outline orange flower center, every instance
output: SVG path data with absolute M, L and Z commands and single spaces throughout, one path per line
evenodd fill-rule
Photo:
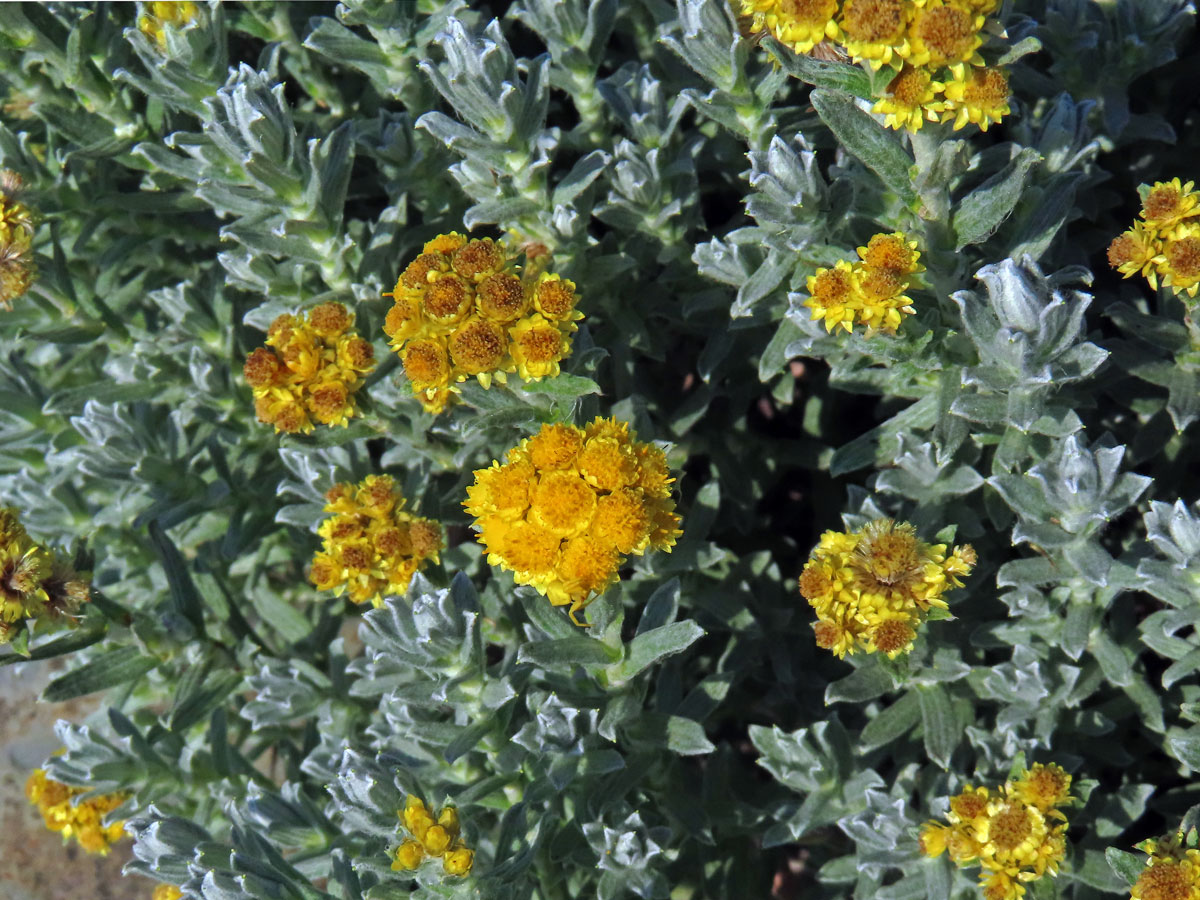
M 841 26 L 852 40 L 869 43 L 892 43 L 898 40 L 904 24 L 904 2 L 900 0 L 849 0 L 844 9 Z
M 575 302 L 573 286 L 568 282 L 558 279 L 546 280 L 537 286 L 535 297 L 538 308 L 548 317 L 554 319 L 564 319 L 571 314 Z
M 1008 804 L 991 818 L 989 825 L 989 835 L 992 842 L 1001 850 L 1011 851 L 1020 845 L 1031 833 L 1033 824 L 1030 814 L 1024 806 L 1016 804 Z
M 913 107 L 919 106 L 926 98 L 932 79 L 930 72 L 926 69 L 910 66 L 906 66 L 889 84 L 888 91 L 898 102 L 906 106 Z
M 561 469 L 573 462 L 583 445 L 583 438 L 577 429 L 561 424 L 543 426 L 539 433 L 531 438 L 528 447 L 531 460 L 538 469 Z
M 443 276 L 429 286 L 424 299 L 425 312 L 436 321 L 449 324 L 457 321 L 465 314 L 472 300 L 471 295 L 463 281 L 455 276 Z
M 852 284 L 848 273 L 839 269 L 828 269 L 818 273 L 815 278 L 812 291 L 814 300 L 826 305 L 844 303 L 849 297 L 852 291 Z
M 1177 213 L 1181 202 L 1180 192 L 1172 184 L 1165 184 L 1153 188 L 1148 194 L 1143 204 L 1143 215 L 1148 220 L 1154 220 L 1170 218 Z
M 441 345 L 433 341 L 416 341 L 408 344 L 404 351 L 403 362 L 405 371 L 414 386 L 423 387 L 436 385 L 445 379 L 448 369 L 445 351 Z
M 1008 99 L 1009 93 L 1008 81 L 1004 73 L 997 69 L 988 68 L 975 70 L 964 91 L 964 97 L 967 103 L 982 107 L 988 107 L 1001 105 Z
M 1187 900 L 1193 896 L 1191 881 L 1188 871 L 1175 860 L 1159 862 L 1150 866 L 1142 872 L 1135 886 L 1135 890 L 1140 890 L 1141 900 Z
M 351 326 L 351 316 L 341 303 L 330 302 L 319 305 L 311 310 L 308 315 L 309 325 L 323 336 L 332 337 L 339 335 Z
M 828 0 L 783 0 L 781 7 L 783 13 L 799 24 L 822 25 L 830 20 L 836 12 L 836 0 L 832 3 Z
M 502 249 L 489 239 L 484 240 L 472 240 L 455 252 L 452 259 L 453 270 L 465 278 L 472 279 L 489 272 L 497 271 L 504 263 Z
M 454 363 L 469 374 L 476 374 L 498 368 L 504 358 L 506 347 L 503 333 L 497 324 L 480 319 L 467 321 L 450 339 L 450 353 Z
M 480 313 L 488 318 L 500 322 L 509 322 L 515 319 L 525 311 L 526 305 L 525 291 L 519 278 L 506 272 L 487 276 L 480 284 L 477 290 Z
M 975 32 L 971 16 L 968 12 L 953 6 L 944 6 L 925 10 L 917 25 L 917 34 L 931 52 L 931 62 L 938 64 L 966 58 L 970 53 Z
M 1181 277 L 1192 278 L 1200 275 L 1200 238 L 1190 236 L 1170 243 L 1166 249 L 1165 255 L 1169 266 L 1173 273 Z
M 1107 256 L 1110 267 L 1117 268 L 1133 260 L 1136 250 L 1136 244 L 1132 236 L 1127 233 L 1120 235 L 1111 242 L 1107 252 Z
M 832 582 L 819 566 L 812 565 L 805 568 L 799 580 L 799 588 L 802 595 L 809 600 L 814 600 L 824 595 L 832 589 Z
M 874 644 L 880 652 L 889 653 L 901 650 L 915 639 L 915 632 L 904 620 L 890 619 L 881 623 L 875 630 L 873 637 Z
M 842 628 L 835 623 L 826 621 L 818 621 L 813 625 L 815 638 L 817 646 L 823 649 L 830 649 L 834 647 L 842 636 Z

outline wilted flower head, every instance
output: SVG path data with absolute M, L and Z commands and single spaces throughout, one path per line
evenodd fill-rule
M 255 349 L 246 359 L 242 372 L 253 391 L 256 412 L 260 421 L 274 426 L 277 432 L 308 433 L 314 430 L 314 420 L 322 424 L 347 426 L 349 419 L 357 414 L 354 396 L 364 378 L 375 366 L 374 350 L 371 344 L 352 331 L 354 316 L 341 303 L 329 302 L 314 307 L 304 316 L 285 314 L 274 319 L 268 331 L 267 346 Z
M 665 456 L 659 447 L 638 441 L 624 421 L 598 418 L 584 428 L 561 424 L 547 425 L 508 453 L 507 462 L 476 471 L 464 506 L 473 517 L 490 564 L 512 571 L 518 583 L 532 585 L 555 605 L 569 605 L 572 620 L 579 624 L 576 613 L 617 579 L 617 572 L 628 555 L 641 555 L 651 549 L 671 550 L 680 532 Z
M 116 794 L 80 799 L 89 789 L 67 785 L 48 778 L 43 769 L 36 769 L 26 782 L 26 794 L 31 803 L 35 804 L 43 816 L 47 828 L 62 833 L 64 840 L 75 837 L 86 852 L 104 855 L 124 834 L 123 821 L 104 825 L 102 819 L 123 802 L 124 797 Z
M 442 545 L 441 527 L 432 520 L 414 515 L 404 510 L 405 501 L 390 476 L 369 475 L 359 484 L 337 483 L 327 493 L 325 511 L 333 514 L 323 521 L 317 532 L 323 539 L 322 549 L 314 557 L 308 578 L 318 589 L 345 592 L 354 603 L 370 602 L 379 607 L 385 594 L 401 595 L 406 592 L 413 576 L 428 559 L 437 562 Z
M 494 379 L 502 383 L 514 371 L 527 381 L 559 374 L 561 361 L 571 352 L 571 336 L 583 315 L 575 310 L 575 284 L 554 274 L 526 272 L 523 278 L 512 254 L 504 245 L 488 239 L 469 239 L 455 232 L 431 239 L 399 277 L 393 291 L 383 294 L 394 299 L 383 326 L 392 347 L 401 357 L 407 377 L 426 411 L 440 413 L 460 384 L 473 376 L 486 389 Z
M 954 548 L 948 556 L 944 544 L 932 545 L 918 539 L 913 526 L 881 518 L 854 532 L 825 531 L 799 578 L 800 591 L 817 613 L 818 621 L 813 625 L 818 646 L 831 650 L 839 657 L 858 651 L 881 652 L 893 657 L 912 648 L 917 629 L 932 609 L 944 610 L 948 607 L 942 595 L 951 588 L 960 586 L 975 564 L 975 553 L 969 545 Z
M 426 857 L 441 858 L 444 872 L 449 875 L 462 876 L 469 874 L 472 866 L 474 853 L 462 840 L 457 810 L 451 806 L 443 807 L 435 818 L 431 808 L 416 796 L 408 795 L 405 808 L 397 813 L 404 828 L 412 837 L 405 840 L 394 851 L 392 869 L 398 871 L 410 871 L 419 867 Z
M 18 174 L 7 170 L 0 170 L 0 308 L 11 309 L 11 302 L 26 292 L 31 285 L 36 271 L 33 261 L 32 240 L 34 231 L 33 212 L 20 201 L 22 182 Z
M 0 508 L 0 621 L 5 627 L 0 629 L 0 644 L 10 642 L 28 619 L 55 620 L 75 615 L 83 604 L 90 600 L 89 576 L 76 572 L 69 561 L 30 538 L 19 520 L 17 510 L 10 508 Z
M 1065 852 L 1066 818 L 1060 808 L 1073 802 L 1069 792 L 1071 777 L 1059 766 L 1037 764 L 997 790 L 967 785 L 961 793 L 951 798 L 945 824 L 931 821 L 922 826 L 919 837 L 920 850 L 927 856 L 935 857 L 946 851 L 958 866 L 979 865 L 982 892 L 985 900 L 1015 900 L 1025 894 L 1024 884 L 1056 872 Z
M 1135 221 L 1130 229 L 1118 236 L 1110 243 L 1107 254 L 1109 264 L 1126 278 L 1141 273 L 1155 290 L 1161 284 L 1176 294 L 1195 298 L 1200 288 L 1200 192 L 1195 191 L 1193 182 L 1184 183 L 1177 177 L 1169 181 L 1141 187 L 1142 199 L 1141 221 Z
M 166 28 L 181 29 L 195 21 L 199 14 L 199 6 L 191 0 L 182 0 L 182 2 L 170 2 L 170 0 L 155 0 L 142 4 L 142 13 L 138 18 L 138 29 L 149 38 L 155 41 L 161 49 L 166 47 Z

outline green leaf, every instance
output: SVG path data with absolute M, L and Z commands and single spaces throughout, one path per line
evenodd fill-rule
M 897 138 L 882 125 L 856 105 L 850 95 L 840 91 L 817 88 L 812 91 L 811 100 L 821 118 L 828 126 L 843 147 L 879 176 L 886 188 L 895 191 L 907 207 L 914 207 L 917 201 L 917 195 L 911 183 L 910 172 L 914 162 Z
M 168 581 L 173 610 L 179 616 L 192 624 L 200 634 L 204 634 L 203 607 L 202 600 L 183 558 L 174 544 L 156 520 L 148 522 L 148 532 L 158 554 Z
M 310 633 L 313 627 L 310 621 L 290 603 L 273 591 L 263 590 L 255 593 L 252 600 L 254 607 L 264 623 L 270 626 L 288 642 L 294 644 L 304 640 Z
M 651 666 L 670 656 L 683 651 L 705 633 L 703 628 L 690 619 L 658 627 L 638 635 L 627 645 L 625 659 L 609 671 L 614 684 L 619 684 L 629 680 Z
M 874 699 L 895 688 L 891 675 L 878 665 L 866 664 L 849 675 L 828 685 L 825 694 L 825 701 L 827 705 L 839 702 L 849 702 L 860 703 Z
M 521 646 L 518 655 L 518 662 L 529 663 L 554 671 L 568 672 L 576 666 L 609 665 L 615 661 L 618 651 L 591 637 L 578 636 L 538 642 L 527 643 Z
M 602 393 L 599 385 L 590 378 L 563 373 L 554 377 L 535 382 L 527 382 L 522 385 L 524 392 L 547 395 L 556 398 L 564 398 L 573 399 L 585 395 Z
M 919 700 L 926 751 L 930 758 L 944 769 L 948 768 L 951 757 L 960 740 L 961 730 L 958 725 L 951 700 L 946 691 L 940 685 L 919 686 L 915 690 Z
M 167 728 L 174 732 L 180 732 L 205 719 L 233 693 L 242 684 L 242 675 L 230 672 L 212 674 L 187 692 L 180 690 L 166 723 Z
M 60 702 L 133 681 L 157 667 L 162 662 L 158 658 L 143 655 L 137 647 L 127 646 L 103 654 L 51 682 L 43 692 L 42 699 L 48 702 Z
M 1133 885 L 1137 880 L 1146 867 L 1147 857 L 1110 847 L 1105 850 L 1105 856 L 1113 872 L 1128 884 Z
M 860 67 L 850 64 L 823 60 L 804 54 L 797 53 L 771 36 L 767 36 L 763 42 L 773 57 L 788 74 L 816 87 L 842 91 L 867 100 L 872 100 L 871 79 Z
M 864 748 L 871 749 L 889 744 L 912 729 L 922 719 L 922 706 L 916 691 L 910 691 L 904 695 L 869 721 L 860 734 L 860 742 Z
M 659 747 L 665 746 L 672 751 L 680 755 L 698 755 L 712 752 L 716 748 L 708 739 L 702 726 L 699 722 L 679 716 L 667 715 L 660 713 L 646 713 L 626 727 L 626 733 L 630 740 L 647 743 Z
M 1042 159 L 1036 150 L 1025 148 L 1003 169 L 969 194 L 962 200 L 953 216 L 952 225 L 957 238 L 957 251 L 968 245 L 982 242 L 992 235 L 1012 212 L 1019 200 L 1029 177 L 1030 169 Z

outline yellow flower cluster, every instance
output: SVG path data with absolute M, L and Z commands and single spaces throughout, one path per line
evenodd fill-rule
M 323 538 L 323 549 L 314 556 L 309 577 L 317 589 L 344 592 L 354 603 L 380 605 L 384 594 L 404 594 L 417 570 L 427 560 L 438 561 L 442 543 L 441 529 L 436 522 L 404 511 L 405 500 L 396 488 L 392 477 L 369 475 L 359 484 L 337 483 L 327 493 L 325 511 L 333 514 L 319 526 L 318 533 Z
M 1168 182 L 1159 182 L 1144 190 L 1140 220 L 1112 241 L 1107 252 L 1109 264 L 1126 278 L 1141 273 L 1155 290 L 1161 277 L 1163 286 L 1178 294 L 1186 293 L 1189 298 L 1195 298 L 1200 286 L 1200 192 L 1193 190 L 1194 182 L 1181 183 L 1178 177 Z
M 494 379 L 504 384 L 508 373 L 516 372 L 528 382 L 559 374 L 561 360 L 570 354 L 571 336 L 583 314 L 576 311 L 575 284 L 556 275 L 527 273 L 525 280 L 518 275 L 513 256 L 491 239 L 470 239 L 453 232 L 431 240 L 401 274 L 392 292 L 383 295 L 394 299 L 383 326 L 392 347 L 400 356 L 407 376 L 422 406 L 430 413 L 441 413 L 460 383 L 473 376 L 487 389 Z
M 341 303 L 329 302 L 314 307 L 303 317 L 287 314 L 277 317 L 270 326 L 265 347 L 255 349 L 245 360 L 244 375 L 253 392 L 259 421 L 274 425 L 276 432 L 309 433 L 314 430 L 313 419 L 322 424 L 347 426 L 348 420 L 356 414 L 354 394 L 361 385 L 363 377 L 375 367 L 374 350 L 371 344 L 351 331 L 355 317 Z
M 814 628 L 817 645 L 831 650 L 840 658 L 857 650 L 886 653 L 891 658 L 912 648 L 917 629 L 932 609 L 944 610 L 948 607 L 942 596 L 950 588 L 962 586 L 962 578 L 970 574 L 977 557 L 970 545 L 957 547 L 947 556 L 945 544 L 931 545 L 918 539 L 913 526 L 881 518 L 854 532 L 824 532 L 799 578 L 799 590 L 818 614 Z
M 0 170 L 0 308 L 11 309 L 11 302 L 26 292 L 31 285 L 35 274 L 35 269 L 32 259 L 32 240 L 34 229 L 32 212 L 18 199 L 23 183 L 17 174 L 8 170 Z
M 86 575 L 76 572 L 68 560 L 31 539 L 19 520 L 16 509 L 0 508 L 0 645 L 11 642 L 23 628 L 26 619 L 56 620 L 77 614 L 81 606 L 90 600 L 90 586 Z
M 180 900 L 183 896 L 182 891 L 176 886 L 164 883 L 157 885 L 152 895 L 152 900 Z
M 931 820 L 922 827 L 919 837 L 920 848 L 925 855 L 935 857 L 946 851 L 958 866 L 977 864 L 981 867 L 980 880 L 985 900 L 1015 900 L 1025 893 L 1024 884 L 1039 879 L 1048 873 L 1054 876 L 1065 853 L 1066 817 L 1059 808 L 1073 802 L 1070 793 L 1071 777 L 1060 766 L 1036 764 L 1014 781 L 1010 779 L 1000 790 L 968 786 L 951 800 L 946 825 Z
M 156 0 L 143 4 L 143 13 L 138 19 L 138 29 L 149 38 L 155 41 L 161 49 L 166 47 L 166 36 L 165 31 L 167 27 L 181 29 L 197 19 L 199 11 L 197 4 L 188 0 L 181 2 L 170 2 L 170 0 Z
M 449 875 L 464 876 L 469 875 L 473 862 L 474 852 L 462 841 L 456 808 L 448 806 L 443 808 L 435 819 L 431 808 L 416 796 L 408 795 L 404 811 L 398 813 L 404 827 L 412 836 L 400 844 L 394 854 L 393 871 L 413 871 L 428 857 L 441 858 L 444 872 Z
M 877 69 L 885 65 L 896 71 L 885 96 L 876 103 L 872 111 L 884 114 L 888 127 L 918 131 L 926 121 L 953 122 L 956 131 L 971 121 L 985 130 L 1010 112 L 1007 75 L 1001 69 L 985 67 L 979 52 L 985 19 L 1000 6 L 997 0 L 749 0 L 738 0 L 741 14 L 749 18 L 752 32 L 768 31 L 798 53 L 809 53 L 819 46 L 833 46 L 834 52 Z
M 71 786 L 49 779 L 43 769 L 36 769 L 26 783 L 26 794 L 31 803 L 37 805 L 48 829 L 62 833 L 64 840 L 74 836 L 88 853 L 107 854 L 109 847 L 124 835 L 123 822 L 117 822 L 107 825 L 102 824 L 102 818 L 123 803 L 124 798 L 117 794 L 81 799 L 88 789 Z
M 860 261 L 839 260 L 832 268 L 821 268 L 806 280 L 810 298 L 802 304 L 810 309 L 812 320 L 823 320 L 828 332 L 839 326 L 850 332 L 856 322 L 871 331 L 894 334 L 905 315 L 915 314 L 911 298 L 905 295 L 912 275 L 923 271 L 916 241 L 909 241 L 903 233 L 873 235 L 866 246 L 857 248 Z
M 1137 847 L 1150 855 L 1146 866 L 1131 890 L 1131 900 L 1197 900 L 1200 896 L 1200 850 L 1194 849 L 1196 834 L 1194 830 L 1186 841 L 1182 832 L 1142 842 Z
M 626 422 L 598 417 L 584 429 L 564 424 L 548 425 L 509 451 L 506 464 L 478 470 L 464 506 L 474 520 L 490 564 L 512 571 L 517 583 L 532 585 L 555 606 L 570 605 L 570 618 L 579 626 L 577 613 L 615 581 L 627 555 L 641 555 L 649 549 L 670 550 L 681 533 L 670 486 L 672 482 L 663 451 L 652 444 L 637 441 Z

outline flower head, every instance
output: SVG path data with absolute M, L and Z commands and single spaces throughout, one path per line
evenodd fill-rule
M 449 875 L 462 876 L 469 874 L 473 861 L 474 852 L 466 846 L 461 837 L 459 821 L 456 808 L 446 805 L 435 818 L 431 808 L 416 796 L 408 795 L 405 808 L 397 813 L 404 828 L 412 837 L 402 841 L 393 854 L 392 869 L 398 871 L 411 871 L 417 869 L 427 858 L 441 858 L 444 872 Z
M 888 85 L 887 95 L 876 102 L 872 108 L 873 112 L 884 115 L 885 125 L 896 130 L 903 129 L 913 132 L 920 130 L 926 121 L 937 121 L 937 98 L 943 87 L 941 83 L 934 80 L 929 68 L 904 65 Z
M 841 657 L 857 650 L 886 653 L 891 658 L 912 648 L 917 629 L 932 608 L 945 609 L 947 605 L 942 596 L 949 588 L 961 585 L 957 574 L 968 574 L 974 562 L 974 554 L 968 544 L 947 554 L 945 545 L 930 545 L 918 539 L 914 527 L 884 519 L 872 522 L 855 532 L 824 532 L 799 578 L 799 590 L 819 616 L 814 628 L 818 645 Z
M 354 603 L 370 602 L 379 607 L 385 594 L 401 595 L 406 592 L 414 574 L 428 559 L 437 562 L 442 545 L 441 529 L 434 521 L 404 511 L 405 501 L 390 476 L 371 475 L 358 484 L 337 483 L 328 491 L 325 510 L 331 514 L 317 529 L 323 540 L 322 549 L 313 558 L 308 579 L 320 590 L 333 590 L 340 594 L 344 592 Z
M 401 356 L 406 374 L 419 401 L 428 412 L 440 413 L 465 380 L 474 377 L 485 389 L 514 371 L 531 382 L 559 374 L 560 363 L 571 351 L 570 335 L 583 315 L 575 311 L 575 284 L 556 275 L 527 273 L 522 279 L 513 254 L 503 245 L 488 239 L 469 239 L 455 232 L 431 239 L 399 277 L 393 290 L 383 295 L 394 301 L 385 318 L 384 330 L 394 351 Z
M 34 213 L 21 202 L 22 179 L 13 171 L 0 169 L 0 308 L 11 309 L 11 302 L 26 292 L 32 284 L 36 271 L 33 261 L 32 239 L 34 232 Z
M 926 0 L 923 5 L 918 6 L 908 27 L 905 57 L 911 65 L 939 67 L 948 66 L 952 68 L 962 63 L 983 64 L 977 51 L 983 40 L 979 34 L 985 22 L 985 14 L 976 11 L 967 0 Z
M 36 769 L 26 782 L 26 794 L 30 802 L 37 806 L 48 829 L 62 833 L 64 840 L 75 837 L 86 852 L 104 855 L 124 834 L 124 822 L 103 823 L 103 819 L 125 800 L 119 793 L 85 798 L 90 792 L 87 788 L 71 786 L 49 779 L 44 769 Z
M 663 450 L 638 440 L 623 421 L 598 418 L 584 429 L 564 424 L 547 425 L 508 453 L 507 462 L 476 471 L 464 507 L 473 518 L 489 562 L 512 572 L 517 583 L 531 585 L 556 605 L 569 605 L 571 618 L 578 625 L 577 612 L 617 579 L 617 571 L 629 555 L 641 555 L 652 549 L 671 550 L 678 536 L 680 519 L 670 496 L 670 479 Z
M 31 539 L 20 522 L 17 510 L 10 508 L 0 508 L 0 626 L 0 643 L 9 643 L 24 626 L 25 620 L 62 621 L 74 616 L 91 599 L 89 574 L 76 572 L 69 560 Z
M 350 418 L 357 414 L 354 395 L 375 364 L 373 346 L 352 331 L 354 317 L 341 303 L 329 302 L 314 307 L 304 316 L 285 314 L 275 318 L 269 329 L 265 347 L 256 348 L 247 356 L 242 372 L 252 390 L 258 419 L 275 427 L 276 432 L 310 433 L 315 423 L 346 427 Z
M 866 246 L 857 249 L 862 262 L 838 260 L 832 268 L 820 268 L 806 280 L 810 298 L 802 304 L 811 310 L 812 320 L 824 320 L 828 332 L 839 326 L 850 333 L 856 323 L 871 330 L 895 334 L 904 316 L 916 313 L 911 299 L 905 294 L 913 274 L 925 270 L 920 264 L 916 243 L 900 233 L 874 235 Z
M 1200 289 L 1200 192 L 1193 190 L 1194 182 L 1184 183 L 1177 177 L 1167 182 L 1158 182 L 1151 186 L 1141 185 L 1142 200 L 1141 221 L 1135 221 L 1130 229 L 1113 239 L 1108 248 L 1107 254 L 1109 265 L 1127 278 L 1140 272 L 1153 289 L 1157 289 L 1161 280 L 1162 286 L 1177 294 L 1195 298 Z
M 183 2 L 170 2 L 170 0 L 156 0 L 142 4 L 143 13 L 138 19 L 138 29 L 149 38 L 155 41 L 160 48 L 166 48 L 166 28 L 182 29 L 198 19 L 199 11 L 198 5 L 190 0 L 183 0 Z
M 854 61 L 868 61 L 875 70 L 883 65 L 892 63 L 894 56 L 904 55 L 907 51 L 907 28 L 914 10 L 914 4 L 908 0 L 845 0 L 838 22 L 846 51 Z
M 180 900 L 183 896 L 182 892 L 177 886 L 163 883 L 156 886 L 152 896 L 152 900 Z
M 1024 884 L 1049 874 L 1054 876 L 1065 853 L 1066 818 L 1058 808 L 1071 802 L 1069 791 L 1070 778 L 1057 765 L 1043 766 L 1039 764 L 997 790 L 968 786 L 951 800 L 946 825 L 932 821 L 922 826 L 919 836 L 919 847 L 926 856 L 936 856 L 945 851 L 958 866 L 979 865 L 983 896 L 989 900 L 1015 900 L 1024 893 Z
M 982 131 L 987 131 L 990 125 L 998 122 L 1011 112 L 1009 101 L 1009 88 L 1007 76 L 1001 68 L 973 67 L 968 70 L 961 67 L 944 86 L 945 101 L 940 105 L 943 122 L 953 121 L 953 129 L 957 131 L 969 123 L 977 124 Z

